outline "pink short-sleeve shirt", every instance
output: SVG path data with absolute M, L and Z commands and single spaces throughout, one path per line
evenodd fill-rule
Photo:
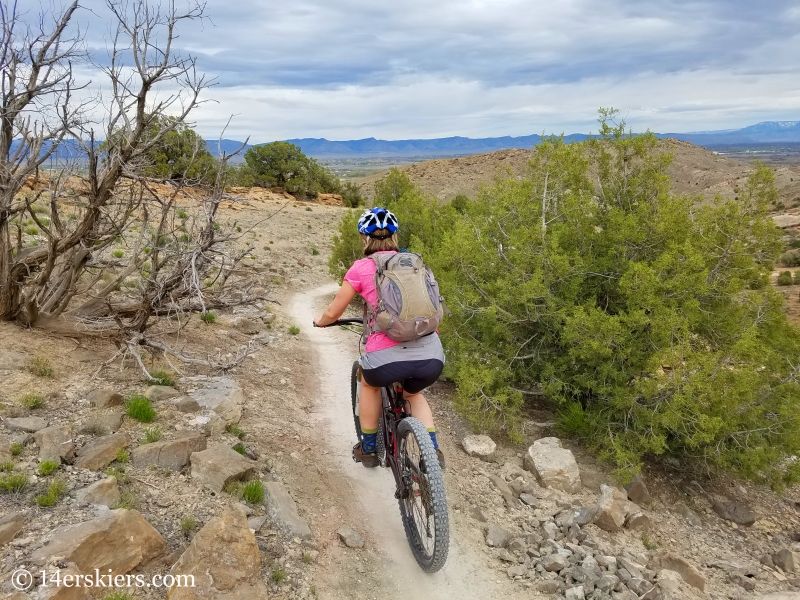
M 377 307 L 378 295 L 374 282 L 376 270 L 376 265 L 374 261 L 369 258 L 356 260 L 344 276 L 344 280 L 350 283 L 357 292 L 368 302 L 373 306 L 373 308 Z M 367 341 L 365 349 L 367 353 L 385 349 L 400 344 L 392 340 L 385 334 L 381 332 L 375 332 L 370 335 Z M 394 250 L 380 253 L 381 254 L 395 254 Z

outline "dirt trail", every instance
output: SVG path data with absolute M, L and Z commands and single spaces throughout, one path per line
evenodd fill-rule
M 328 447 L 353 491 L 353 496 L 362 499 L 358 512 L 366 517 L 365 527 L 373 536 L 373 544 L 380 552 L 381 565 L 371 565 L 381 572 L 393 597 L 405 596 L 417 599 L 486 599 L 500 596 L 502 591 L 478 557 L 472 553 L 466 543 L 461 544 L 451 524 L 451 542 L 448 562 L 440 573 L 429 575 L 422 572 L 416 563 L 407 544 L 394 494 L 394 483 L 390 471 L 385 469 L 365 469 L 351 461 L 351 449 L 355 441 L 349 398 L 351 364 L 357 354 L 357 339 L 352 333 L 336 329 L 315 329 L 308 327 L 338 287 L 334 283 L 296 294 L 291 304 L 293 318 L 303 325 L 315 350 L 315 369 L 320 395 L 315 399 L 319 431 L 325 431 Z

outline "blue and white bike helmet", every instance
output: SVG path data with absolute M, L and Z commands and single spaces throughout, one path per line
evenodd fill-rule
M 358 223 L 358 233 L 370 236 L 376 231 L 381 230 L 388 230 L 392 235 L 398 231 L 398 221 L 395 215 L 391 212 L 384 208 L 379 207 L 375 207 L 364 212 L 360 217 Z M 382 239 L 390 236 L 381 236 Z

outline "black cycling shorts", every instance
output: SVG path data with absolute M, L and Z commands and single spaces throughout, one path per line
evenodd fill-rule
M 370 369 L 362 369 L 363 377 L 367 384 L 373 387 L 386 387 L 395 382 L 400 382 L 404 390 L 410 394 L 416 394 L 434 383 L 442 373 L 444 365 L 442 361 L 437 359 L 425 359 L 423 360 L 402 361 L 389 363 Z

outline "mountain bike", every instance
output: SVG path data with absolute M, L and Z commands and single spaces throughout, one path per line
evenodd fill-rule
M 406 411 L 407 406 L 401 382 L 383 388 L 381 392 L 382 405 L 377 442 L 377 453 L 381 466 L 390 468 L 394 476 L 396 487 L 395 496 L 398 501 L 404 529 L 414 557 L 424 572 L 435 573 L 445 565 L 449 548 L 449 521 L 443 476 L 431 439 L 425 426 Z M 359 396 L 362 378 L 360 360 L 353 362 L 351 374 L 351 399 L 355 429 L 359 442 L 362 435 L 359 416 Z M 341 319 L 328 326 L 361 325 L 362 319 Z

